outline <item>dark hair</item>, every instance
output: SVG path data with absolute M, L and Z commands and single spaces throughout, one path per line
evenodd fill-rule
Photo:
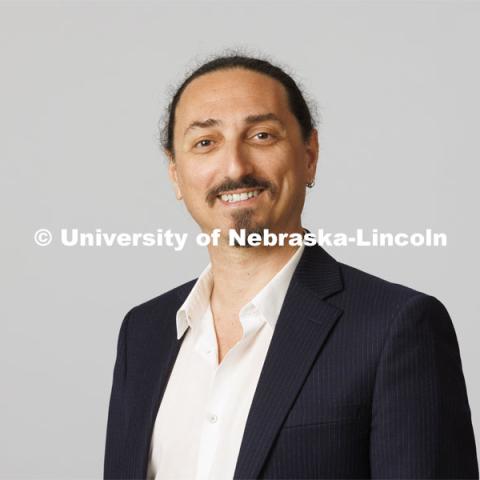
M 240 55 L 235 53 L 233 54 L 217 56 L 198 67 L 191 73 L 187 77 L 177 89 L 168 105 L 164 123 L 161 133 L 161 144 L 164 149 L 174 154 L 173 141 L 173 135 L 175 123 L 175 113 L 176 107 L 185 88 L 195 79 L 205 74 L 215 71 L 240 68 L 264 74 L 278 81 L 285 87 L 287 95 L 290 110 L 297 119 L 300 125 L 303 140 L 306 142 L 310 137 L 315 122 L 312 116 L 311 110 L 306 101 L 302 92 L 297 84 L 290 75 L 281 68 L 264 59 Z

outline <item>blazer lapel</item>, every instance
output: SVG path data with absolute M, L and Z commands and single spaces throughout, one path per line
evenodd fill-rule
M 330 331 L 343 311 L 324 301 L 326 297 L 342 289 L 340 270 L 337 262 L 319 245 L 311 247 L 306 246 L 292 279 L 283 304 L 257 386 L 247 420 L 234 476 L 235 479 L 247 479 L 257 478 L 272 446 L 278 432 L 306 377 Z

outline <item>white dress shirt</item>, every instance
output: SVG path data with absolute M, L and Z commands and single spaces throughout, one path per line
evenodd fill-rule
M 185 334 L 158 411 L 151 440 L 148 479 L 226 480 L 233 478 L 248 413 L 280 310 L 293 274 L 304 249 L 303 244 L 282 268 L 258 294 L 240 310 L 239 317 L 243 330 L 243 336 L 227 353 L 219 366 L 218 361 L 218 348 L 210 302 L 213 280 L 211 263 L 204 269 L 176 316 L 177 338 Z

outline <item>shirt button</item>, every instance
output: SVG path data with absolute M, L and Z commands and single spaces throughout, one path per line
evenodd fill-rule
M 216 423 L 218 419 L 217 415 L 213 414 L 209 414 L 208 417 L 208 421 L 213 424 L 214 423 Z

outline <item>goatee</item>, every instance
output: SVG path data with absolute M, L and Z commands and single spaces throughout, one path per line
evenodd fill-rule
M 241 209 L 232 213 L 234 224 L 233 230 L 234 228 L 238 234 L 240 234 L 240 230 L 244 229 L 247 237 L 252 233 L 257 233 L 263 236 L 263 231 L 269 227 L 265 224 L 255 224 L 253 221 L 254 210 L 246 208 L 245 209 Z M 233 241 L 233 246 L 237 248 L 252 248 L 248 241 L 244 244 L 240 244 L 235 238 Z

